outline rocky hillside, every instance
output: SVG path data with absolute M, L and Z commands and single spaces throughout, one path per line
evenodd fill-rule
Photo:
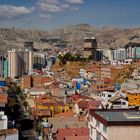
M 82 45 L 83 41 L 83 38 L 88 36 L 93 37 L 93 36 L 97 38 L 98 46 L 100 48 L 107 48 L 111 47 L 115 48 L 122 47 L 128 43 L 131 42 L 140 42 L 140 28 L 124 29 L 112 27 L 110 27 L 96 28 L 87 24 L 78 24 L 80 25 L 75 25 L 66 27 L 61 29 L 56 29 L 49 33 L 53 36 L 56 36 L 61 38 L 65 40 L 70 43 L 71 46 L 76 45 L 74 46 Z
M 112 27 L 108 27 L 98 28 L 91 26 L 87 24 L 80 24 L 78 25 L 73 25 L 62 28 L 51 30 L 50 32 L 39 30 L 24 30 L 12 28 L 11 29 L 1 28 L 0 29 L 0 49 L 2 50 L 6 50 L 10 48 L 13 48 L 22 47 L 24 41 L 34 41 L 35 43 L 35 47 L 38 48 L 46 48 L 55 46 L 58 47 L 78 46 L 82 46 L 84 36 L 85 37 L 96 37 L 98 42 L 98 48 L 107 48 L 111 47 L 115 48 L 122 47 L 128 43 L 129 42 L 140 42 L 140 28 L 134 28 L 124 29 Z
M 26 41 L 34 41 L 36 46 L 39 47 L 44 47 L 42 46 L 46 47 L 46 44 L 43 44 L 40 40 L 41 37 L 47 38 L 49 35 L 49 33 L 45 31 L 33 30 L 24 30 L 12 28 L 11 29 L 5 28 L 0 28 L 0 50 L 2 50 L 6 51 L 7 49 L 14 48 L 18 48 L 23 47 L 23 42 Z

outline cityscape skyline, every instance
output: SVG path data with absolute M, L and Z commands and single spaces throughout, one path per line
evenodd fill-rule
M 118 1 L 112 0 L 113 1 L 107 0 L 72 0 L 21 0 L 23 1 L 15 0 L 1 0 L 0 3 L 0 27 L 12 27 L 23 28 L 30 29 L 28 28 L 42 29 L 49 30 L 54 28 L 61 27 L 74 24 L 86 23 L 95 26 L 100 27 L 104 26 L 127 27 L 138 27 L 140 23 L 139 18 L 140 20 L 140 15 L 138 14 L 140 11 L 139 7 L 140 1 L 138 0 L 132 1 L 134 0 L 116 0 Z

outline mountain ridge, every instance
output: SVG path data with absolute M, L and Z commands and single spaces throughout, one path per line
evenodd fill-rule
M 2 50 L 6 51 L 7 49 L 24 47 L 23 46 L 23 42 L 26 41 L 34 41 L 35 43 L 35 47 L 38 48 L 45 48 L 57 46 L 61 47 L 61 43 L 63 43 L 63 47 L 67 47 L 72 46 L 76 47 L 78 46 L 82 46 L 84 37 L 93 37 L 93 36 L 97 38 L 98 46 L 98 48 L 105 48 L 103 49 L 110 48 L 117 48 L 122 47 L 128 43 L 130 42 L 139 43 L 140 41 L 140 27 L 132 28 L 128 28 L 108 27 L 106 26 L 101 28 L 97 27 L 91 26 L 88 24 L 78 24 L 76 25 L 71 25 L 61 28 L 57 28 L 50 31 L 39 30 L 31 29 L 27 30 L 14 28 L 0 28 L 0 50 Z M 42 42 L 43 39 L 49 39 L 51 38 L 55 38 L 59 39 L 55 42 Z M 53 41 L 55 40 L 50 40 Z

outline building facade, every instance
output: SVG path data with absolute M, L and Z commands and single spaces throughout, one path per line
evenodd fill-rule
M 34 50 L 34 44 L 31 40 L 31 42 L 24 42 L 24 48 L 32 51 Z
M 28 74 L 28 70 L 29 71 L 32 69 L 33 65 L 33 52 L 29 50 L 25 49 L 27 50 L 17 50 L 13 49 L 10 51 L 8 51 L 8 77 L 14 78 L 16 77 L 20 77 L 25 74 Z
M 91 110 L 90 113 L 90 120 L 88 125 L 90 130 L 90 140 L 128 140 L 139 140 L 140 136 L 140 132 L 139 134 L 140 128 L 140 111 L 134 110 L 121 109 L 113 110 L 105 110 L 99 109 L 101 110 Z
M 3 129 L 7 129 L 7 127 L 8 119 L 6 115 L 4 115 L 4 112 L 0 112 L 0 130 Z
M 36 52 L 37 53 L 34 53 L 33 61 L 34 65 L 33 63 L 33 68 L 36 69 L 41 70 L 45 65 L 46 67 L 46 55 L 44 53 L 40 53 Z
M 138 43 L 133 43 L 132 42 L 128 43 L 125 47 L 126 53 L 126 58 L 129 59 L 140 59 L 140 44 Z
M 4 76 L 3 75 L 3 71 L 4 63 L 4 59 L 3 55 L 0 55 L 0 77 Z
M 103 52 L 103 60 L 105 60 L 112 61 L 113 59 L 113 50 L 111 49 L 108 50 L 104 49 Z
M 117 51 L 117 59 L 121 61 L 124 61 L 126 58 L 126 52 L 125 48 L 119 48 Z
M 97 46 L 97 42 L 95 37 L 91 38 L 84 38 L 84 42 L 83 49 L 84 57 L 87 58 L 92 57 L 90 58 L 96 59 L 96 52 Z
M 9 59 L 5 58 L 4 63 L 4 78 L 8 78 L 8 60 Z
M 101 67 L 101 79 L 107 78 L 111 79 L 111 69 L 106 67 L 104 68 L 105 67 Z

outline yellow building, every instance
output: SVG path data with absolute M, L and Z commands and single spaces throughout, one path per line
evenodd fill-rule
M 63 112 L 69 111 L 70 109 L 69 104 L 65 103 L 62 101 L 61 101 L 55 97 L 48 96 L 44 95 L 44 97 L 43 95 L 41 99 L 40 97 L 35 99 L 36 106 L 36 110 L 38 113 L 38 115 L 40 111 L 40 115 L 41 116 L 45 116 L 52 117 L 57 114 Z M 44 114 L 41 113 L 42 112 L 44 112 Z M 46 110 L 46 114 L 45 112 Z
M 131 90 L 127 91 L 128 103 L 129 106 L 140 106 L 140 90 L 136 90 L 130 91 Z

